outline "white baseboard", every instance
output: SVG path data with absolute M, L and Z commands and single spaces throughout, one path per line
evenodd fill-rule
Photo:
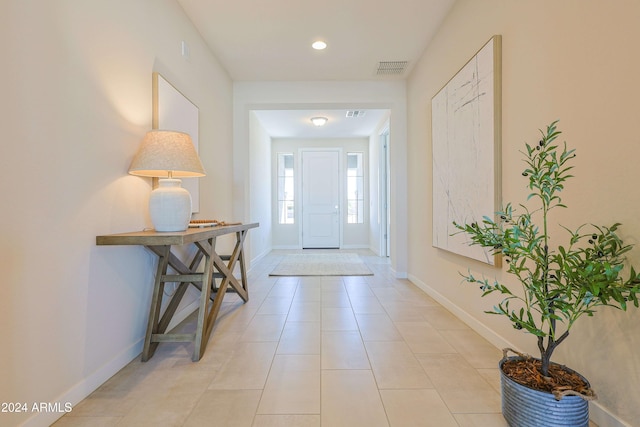
M 487 327 L 461 308 L 445 297 L 433 288 L 421 281 L 416 277 L 412 275 L 409 275 L 408 279 L 456 316 L 471 328 L 495 346 L 500 349 L 509 347 L 517 350 L 516 346 L 506 340 Z
M 251 259 L 249 263 L 249 270 L 250 270 L 252 265 L 253 265 L 262 259 L 269 254 L 272 250 L 272 248 L 268 248 L 268 249 L 264 251 L 260 254 Z
M 590 401 L 589 404 L 589 408 L 590 420 L 597 424 L 598 427 L 633 427 L 632 425 L 623 421 L 619 419 L 607 409 L 601 405 L 596 401 Z
M 512 348 L 518 350 L 516 346 L 480 322 L 464 310 L 430 286 L 423 282 L 413 275 L 409 275 L 408 279 L 419 288 L 421 289 L 484 338 L 499 349 L 506 348 Z M 600 427 L 632 427 L 631 425 L 619 419 L 598 403 L 592 401 L 589 406 L 590 412 L 590 419 Z
M 393 274 L 394 277 L 400 279 L 409 279 L 411 282 L 411 279 L 407 273 L 405 272 L 400 272 L 396 271 L 392 266 L 390 269 Z

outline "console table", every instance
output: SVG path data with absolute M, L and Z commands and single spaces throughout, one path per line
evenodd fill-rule
M 248 291 L 243 246 L 248 229 L 259 227 L 258 223 L 197 228 L 191 228 L 182 232 L 167 232 L 145 231 L 97 236 L 96 245 L 143 245 L 157 255 L 159 259 L 155 279 L 149 316 L 142 355 L 142 361 L 149 360 L 160 342 L 194 342 L 195 346 L 192 361 L 198 361 L 202 356 L 229 285 L 244 301 L 248 301 Z M 189 285 L 193 285 L 201 291 L 196 332 L 191 334 L 168 334 L 166 330 L 177 308 Z M 221 255 L 216 252 L 216 239 L 222 235 L 236 234 L 236 243 L 231 255 Z M 198 249 L 186 266 L 171 250 L 172 246 L 178 246 L 192 244 Z M 160 317 L 164 286 L 166 282 L 175 282 L 180 284 L 169 301 L 164 314 Z M 240 269 L 240 280 L 233 276 L 233 271 L 238 262 Z M 221 283 L 217 290 L 211 290 L 215 285 L 215 278 L 222 278 Z M 204 257 L 204 268 L 202 272 L 197 271 Z M 174 270 L 177 274 L 166 274 L 169 266 Z

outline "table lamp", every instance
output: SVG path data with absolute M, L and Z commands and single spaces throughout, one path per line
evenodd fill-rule
M 158 187 L 151 192 L 149 203 L 149 209 L 152 222 L 156 231 L 163 232 L 183 231 L 187 229 L 191 218 L 191 197 L 188 191 L 182 187 L 180 178 L 205 176 L 205 171 L 189 135 L 185 133 L 165 130 L 152 130 L 146 134 L 129 168 L 129 173 L 138 176 L 160 178 Z

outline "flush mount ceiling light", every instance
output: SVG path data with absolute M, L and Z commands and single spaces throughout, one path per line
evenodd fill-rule
M 322 50 L 326 48 L 327 46 L 326 42 L 319 40 L 312 43 L 312 48 L 318 50 Z
M 327 123 L 328 119 L 329 118 L 323 117 L 314 117 L 310 119 L 312 123 L 316 126 L 323 126 Z

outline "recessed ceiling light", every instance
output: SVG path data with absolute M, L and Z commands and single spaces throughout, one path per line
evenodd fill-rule
M 317 41 L 315 41 L 312 45 L 313 48 L 317 50 L 322 50 L 326 48 L 327 46 L 326 42 L 319 40 Z
M 328 119 L 329 118 L 323 117 L 313 117 L 312 119 L 311 117 L 311 122 L 316 126 L 323 126 L 327 123 Z

